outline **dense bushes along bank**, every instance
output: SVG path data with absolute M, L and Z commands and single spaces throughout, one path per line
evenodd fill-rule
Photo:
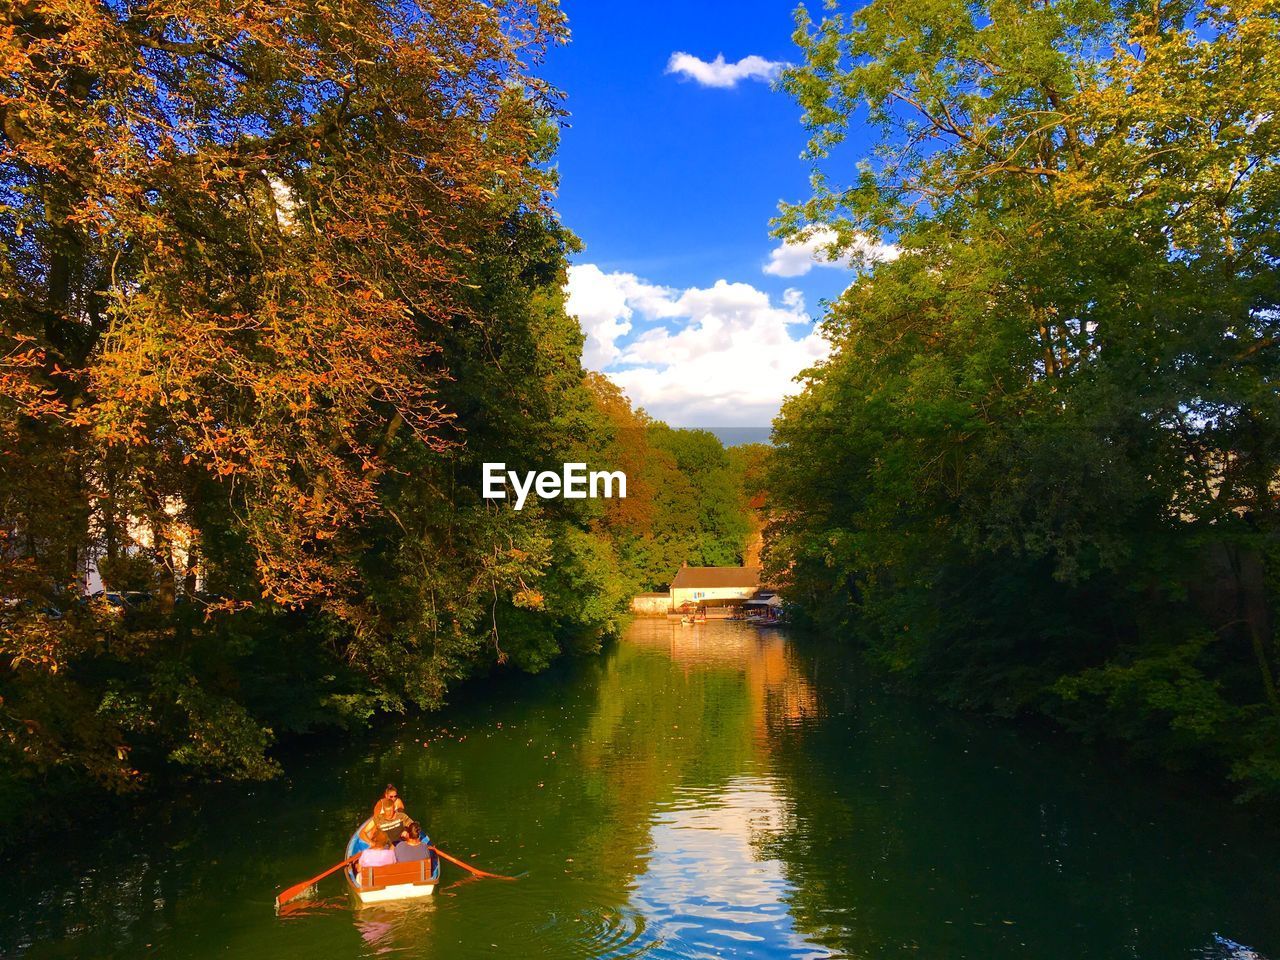
M 0 18 L 0 363 L 0 824 L 30 821 L 34 795 L 85 786 L 126 793 L 170 777 L 258 778 L 274 774 L 271 743 L 294 732 L 361 725 L 377 712 L 439 706 L 450 684 L 500 663 L 536 671 L 563 651 L 593 649 L 635 592 L 665 583 L 679 563 L 735 563 L 748 530 L 738 471 L 712 435 L 655 424 L 580 365 L 582 333 L 562 302 L 566 255 L 576 245 L 550 209 L 557 96 L 529 72 L 546 45 L 564 38 L 563 17 L 550 0 L 491 5 L 445 0 L 351 7 L 339 18 L 325 4 L 277 8 L 190 3 L 183 8 L 17 2 Z M 627 500 L 548 502 L 516 512 L 481 500 L 480 463 L 501 460 L 535 470 L 577 460 L 629 473 Z M 147 595 L 127 610 L 77 598 L 88 554 L 95 553 L 106 589 Z
M 786 407 L 776 426 L 768 560 L 810 617 L 849 624 L 878 661 L 950 702 L 1015 714 L 1038 710 L 1090 736 L 1110 738 L 1172 766 L 1228 776 L 1244 798 L 1280 792 L 1277 606 L 1280 590 L 1278 491 L 1280 333 L 1280 38 L 1274 5 L 1254 0 L 1221 4 L 914 4 L 877 0 L 854 13 L 799 26 L 806 60 L 783 80 L 805 110 L 819 175 L 814 197 L 784 214 L 782 230 L 825 229 L 834 253 L 871 261 L 825 320 L 835 351 Z M 832 169 L 843 138 L 865 116 L 878 133 L 878 152 L 847 177 Z

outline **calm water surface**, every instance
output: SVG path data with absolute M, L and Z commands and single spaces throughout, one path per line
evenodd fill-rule
M 0 956 L 205 958 L 734 957 L 805 958 L 1225 958 L 1279 960 L 1280 950 L 1280 839 L 1224 802 L 1180 795 L 1142 771 L 1114 766 L 1067 742 L 942 711 L 885 691 L 835 649 L 728 622 L 691 628 L 643 619 L 601 657 L 564 666 L 551 675 L 491 685 L 433 720 L 386 728 L 370 739 L 293 758 L 287 781 L 251 788 L 227 788 L 157 810 L 144 822 L 121 824 L 86 850 L 46 849 L 0 874 Z M 340 879 L 331 877 L 302 909 L 276 918 L 273 893 L 330 865 L 387 780 L 392 780 L 443 849 L 493 871 L 525 874 L 518 883 L 470 880 L 448 864 L 437 897 L 404 907 L 353 909 Z

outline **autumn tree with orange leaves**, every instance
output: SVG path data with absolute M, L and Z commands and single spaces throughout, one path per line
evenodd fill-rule
M 306 608 L 367 630 L 370 620 L 361 561 L 371 517 L 387 518 L 386 479 L 402 470 L 396 450 L 443 458 L 463 437 L 440 392 L 452 375 L 440 343 L 459 325 L 485 326 L 467 284 L 474 245 L 519 214 L 546 223 L 548 179 L 533 155 L 556 95 L 530 73 L 547 46 L 564 38 L 563 18 L 552 0 L 495 3 L 443 0 L 396 3 L 54 2 L 8 4 L 0 24 L 0 591 L 7 605 L 0 728 L 24 758 L 53 766 L 86 754 L 102 780 L 130 779 L 126 728 L 161 722 L 122 698 L 79 705 L 88 715 L 132 717 L 85 733 L 58 736 L 59 718 L 20 706 L 54 694 L 66 704 L 85 692 L 64 678 L 118 641 L 122 627 L 103 604 L 71 602 L 93 543 L 107 584 L 142 538 L 156 571 L 146 586 L 162 616 L 194 601 L 197 566 L 217 595 L 208 607 Z M 224 702 L 186 710 L 181 751 L 204 750 L 215 767 L 219 744 L 199 748 L 202 714 L 220 713 L 251 740 L 263 736 Z M 188 704 L 210 694 L 183 666 L 172 679 Z M 506 596 L 521 570 L 491 577 L 493 591 Z
M 577 243 L 552 210 L 558 95 L 534 75 L 544 50 L 567 35 L 555 1 L 277 4 L 69 2 L 11 3 L 0 16 L 0 780 L 0 825 L 91 784 L 124 794 L 178 776 L 249 779 L 277 773 L 273 744 L 293 733 L 359 726 L 381 712 L 439 708 L 452 684 L 500 665 L 535 672 L 565 652 L 594 650 L 614 630 L 632 592 L 659 583 L 705 541 L 729 557 L 736 523 L 707 540 L 700 513 L 670 491 L 693 489 L 676 444 L 727 477 L 710 434 L 683 441 L 581 369 L 582 330 L 565 308 L 566 259 Z M 542 501 L 519 511 L 480 498 L 480 465 L 490 459 L 540 468 L 581 460 L 636 472 L 635 501 Z M 90 566 L 102 579 L 102 596 L 82 596 Z
M 378 505 L 376 478 L 386 469 L 386 446 L 402 428 L 435 450 L 449 445 L 448 416 L 438 402 L 437 328 L 457 311 L 458 262 L 483 230 L 494 189 L 538 177 L 529 164 L 530 102 L 544 101 L 548 91 L 525 75 L 525 62 L 562 34 L 561 17 L 549 3 L 486 4 L 452 0 L 394 5 L 18 3 L 3 26 L 2 163 L 6 437 L 24 421 L 53 436 L 69 457 L 67 495 L 86 516 L 100 465 L 119 450 L 129 506 L 157 511 L 161 498 L 186 494 L 185 475 L 206 471 L 237 491 L 265 593 L 286 604 L 342 596 L 344 531 Z

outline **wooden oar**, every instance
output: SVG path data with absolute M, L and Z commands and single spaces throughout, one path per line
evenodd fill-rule
M 290 887 L 280 893 L 275 901 L 277 911 L 282 906 L 303 893 L 307 889 L 321 880 L 353 863 L 359 859 L 360 854 L 356 854 L 331 867 L 322 873 L 308 880 Z
M 431 849 L 440 856 L 452 863 L 466 870 L 479 877 L 511 881 L 517 880 L 519 878 L 509 876 L 499 875 L 487 872 L 474 867 L 448 854 L 433 845 Z

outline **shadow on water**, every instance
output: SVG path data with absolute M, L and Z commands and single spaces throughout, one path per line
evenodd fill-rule
M 820 719 L 776 736 L 774 756 L 799 820 L 794 831 L 765 853 L 785 860 L 796 893 L 791 905 L 800 928 L 850 956 L 1045 957 L 1255 958 L 1280 956 L 1280 898 L 1274 882 L 1280 838 L 1223 799 L 1174 793 L 1139 766 L 1118 768 L 1084 747 L 1061 738 L 944 711 L 888 692 L 830 645 L 804 643 L 801 656 L 823 708 Z
M 288 779 L 250 788 L 221 788 L 203 802 L 173 803 L 78 848 L 44 847 L 0 875 L 0 955 L 40 959 L 70 957 L 470 957 L 474 956 L 649 957 L 1216 958 L 1280 960 L 1280 910 L 1275 882 L 1280 842 L 1223 801 L 1180 797 L 1131 768 L 1119 773 L 1082 748 L 936 709 L 886 692 L 839 649 L 731 622 L 687 628 L 663 620 L 638 620 L 602 657 L 565 664 L 546 677 L 509 677 L 468 695 L 440 717 L 389 725 L 361 743 L 314 748 L 290 759 Z M 334 863 L 348 834 L 389 779 L 442 848 L 494 872 L 526 874 L 518 883 L 475 881 L 451 867 L 431 901 L 354 910 L 338 877 L 323 882 L 316 897 L 278 919 L 270 908 L 273 893 Z

